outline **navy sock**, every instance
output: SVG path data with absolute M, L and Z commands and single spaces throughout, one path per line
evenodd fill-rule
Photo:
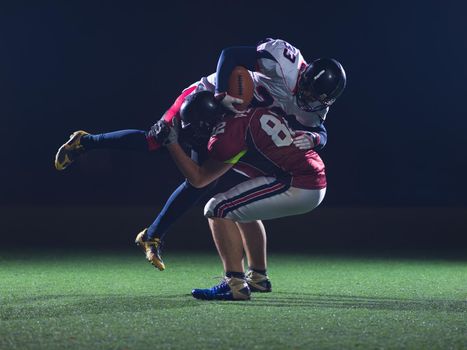
M 241 279 L 245 279 L 245 274 L 242 272 L 226 271 L 225 276 L 229 278 L 233 278 L 232 277 Z
M 249 266 L 249 270 L 253 271 L 260 274 L 267 275 L 267 271 L 266 269 L 264 270 L 257 269 L 250 267 Z
M 83 146 L 85 150 L 100 149 L 104 148 L 107 149 L 132 150 L 147 152 L 149 149 L 145 131 L 128 129 L 129 130 L 122 130 L 106 133 L 85 135 L 81 138 L 80 142 Z

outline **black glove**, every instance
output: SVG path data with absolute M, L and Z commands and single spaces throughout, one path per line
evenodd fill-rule
M 161 119 L 152 126 L 148 134 L 156 140 L 160 144 L 164 146 L 174 143 L 178 142 L 178 136 L 179 122 L 176 117 L 172 119 L 172 126 L 163 119 Z

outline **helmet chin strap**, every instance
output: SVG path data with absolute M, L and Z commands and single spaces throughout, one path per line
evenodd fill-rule
M 305 102 L 301 101 L 300 97 L 299 99 L 299 94 L 297 94 L 296 97 L 297 104 L 299 107 L 301 109 L 307 112 L 315 112 L 323 110 L 327 108 L 327 105 L 318 100 L 316 101 L 320 103 L 317 106 L 313 107 L 312 107 L 308 104 Z

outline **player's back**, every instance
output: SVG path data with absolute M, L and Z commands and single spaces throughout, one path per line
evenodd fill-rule
M 289 43 L 283 40 L 277 39 L 268 39 L 257 46 L 257 52 L 267 52 L 270 58 L 262 58 L 258 60 L 258 71 L 251 73 L 255 86 L 255 99 L 251 105 L 260 107 L 280 107 L 287 115 L 293 115 L 300 123 L 309 127 L 316 127 L 324 120 L 329 109 L 318 101 L 313 102 L 312 107 L 322 107 L 322 109 L 312 112 L 308 112 L 299 108 L 296 102 L 296 92 L 298 80 L 300 72 L 305 69 L 307 65 L 300 51 Z
M 278 172 L 291 177 L 292 185 L 296 187 L 307 188 L 326 188 L 325 168 L 322 160 L 316 152 L 312 150 L 302 150 L 296 147 L 293 143 L 293 132 L 288 126 L 286 121 L 281 116 L 266 108 L 249 109 L 244 115 L 248 119 L 248 123 L 245 135 L 248 148 L 248 152 L 241 160 L 242 163 L 251 165 L 259 169 L 264 173 L 269 174 L 274 173 L 276 176 Z

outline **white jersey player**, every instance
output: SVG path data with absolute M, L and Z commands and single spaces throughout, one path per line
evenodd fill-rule
M 203 79 L 196 84 L 199 88 L 215 91 L 219 96 L 227 90 L 227 82 L 233 68 L 238 65 L 242 65 L 249 69 L 255 86 L 253 107 L 274 107 L 279 108 L 289 116 L 294 116 L 299 123 L 306 127 L 319 127 L 326 118 L 330 106 L 342 92 L 345 86 L 346 77 L 342 66 L 334 59 L 318 59 L 308 65 L 299 50 L 285 41 L 278 39 L 269 39 L 255 47 L 235 47 L 224 50 L 220 56 L 217 72 Z M 222 103 L 228 108 L 235 111 L 233 97 L 225 96 Z
M 241 65 L 249 69 L 255 86 L 252 107 L 265 107 L 279 109 L 281 113 L 287 115 L 290 126 L 296 130 L 304 130 L 308 132 L 299 136 L 297 146 L 307 148 L 321 149 L 325 145 L 327 136 L 323 123 L 331 105 L 342 92 L 346 83 L 346 75 L 340 63 L 333 59 L 324 58 L 315 60 L 308 65 L 299 50 L 284 40 L 276 39 L 267 39 L 255 47 L 232 47 L 223 50 L 219 60 L 216 73 L 209 75 L 193 85 L 197 86 L 196 91 L 206 89 L 215 92 L 222 100 L 222 104 L 232 111 L 236 111 L 234 105 L 238 100 L 226 94 L 230 74 L 235 66 Z
M 260 95 L 262 91 L 261 87 L 264 87 L 274 100 L 272 106 L 281 108 L 288 115 L 293 115 L 302 125 L 310 127 L 317 127 L 325 120 L 329 107 L 316 100 L 311 103 L 312 111 L 304 110 L 298 106 L 296 99 L 299 75 L 305 70 L 307 64 L 299 50 L 286 42 L 282 40 L 271 40 L 259 45 L 256 50 L 268 52 L 275 59 L 262 58 L 258 59 L 259 71 L 251 73 L 255 86 L 255 99 L 264 100 L 264 97 Z

